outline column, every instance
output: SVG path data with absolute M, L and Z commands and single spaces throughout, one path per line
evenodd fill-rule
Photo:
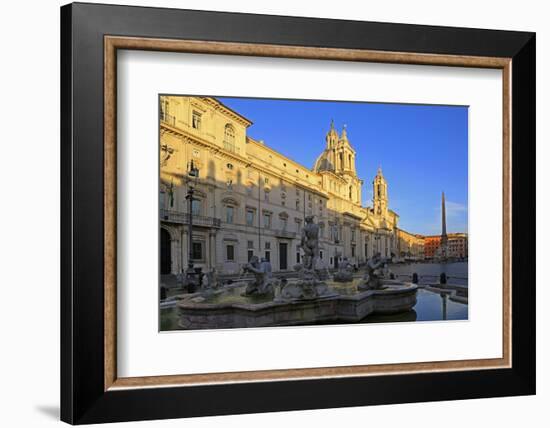
M 216 267 L 216 232 L 212 230 L 209 234 L 209 254 L 208 265 L 210 270 Z
M 181 272 L 181 246 L 180 244 L 181 240 L 176 238 L 177 239 L 171 239 L 171 252 L 172 264 L 171 268 L 173 274 L 177 274 Z

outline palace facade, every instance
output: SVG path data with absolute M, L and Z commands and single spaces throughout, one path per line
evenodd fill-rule
M 326 135 L 324 149 L 311 169 L 288 158 L 259 141 L 247 136 L 247 129 L 252 122 L 212 97 L 160 96 L 160 218 L 161 274 L 178 273 L 187 267 L 190 252 L 195 266 L 207 271 L 215 268 L 220 273 L 237 273 L 253 254 L 268 259 L 274 271 L 289 271 L 302 259 L 299 247 L 301 230 L 305 216 L 313 215 L 320 228 L 320 262 L 329 268 L 334 268 L 345 259 L 352 264 L 362 264 L 377 251 L 387 258 L 399 254 L 398 224 L 399 216 L 389 208 L 388 186 L 380 167 L 374 177 L 372 207 L 363 206 L 361 194 L 363 181 L 357 176 L 355 164 L 357 155 L 350 142 L 345 127 L 339 134 L 332 123 Z M 190 185 L 195 189 L 191 209 L 193 224 L 192 247 L 188 248 L 189 209 L 186 197 Z M 190 177 L 188 173 L 191 165 L 199 170 L 198 177 Z
M 447 238 L 445 254 L 449 258 L 468 258 L 468 235 L 465 233 L 450 233 L 445 237 Z M 424 236 L 424 257 L 428 259 L 436 258 L 440 255 L 438 251 L 442 244 L 442 235 L 433 235 L 431 236 Z
M 407 260 L 420 260 L 424 259 L 425 255 L 424 244 L 425 246 L 425 238 L 420 235 L 413 234 L 401 229 L 397 229 L 398 245 L 398 254 L 400 259 Z

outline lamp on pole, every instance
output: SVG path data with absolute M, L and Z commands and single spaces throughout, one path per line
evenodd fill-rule
M 187 176 L 188 174 L 188 188 L 186 198 L 188 202 L 188 258 L 187 281 L 188 289 L 191 284 L 191 280 L 190 275 L 195 276 L 193 260 L 193 247 L 192 249 L 193 237 L 192 235 L 193 231 L 193 197 L 199 176 L 199 171 L 191 160 L 188 165 Z

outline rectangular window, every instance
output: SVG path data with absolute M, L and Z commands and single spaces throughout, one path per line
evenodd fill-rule
M 234 219 L 234 207 L 228 206 L 226 208 L 226 223 L 232 224 Z
M 234 246 L 232 245 L 227 245 L 226 248 L 226 259 L 229 261 L 234 261 L 235 257 L 234 250 Z
M 355 257 L 355 246 L 351 246 L 351 257 Z
M 246 213 L 246 222 L 247 226 L 253 226 L 254 224 L 254 210 L 250 210 L 249 208 Z
M 296 263 L 298 263 L 299 265 L 300 261 L 300 252 L 296 252 Z
M 263 217 L 264 221 L 264 227 L 267 228 L 271 228 L 271 214 L 267 213 L 264 213 Z
M 193 242 L 192 245 L 192 256 L 193 260 L 201 260 L 203 259 L 202 242 Z
M 267 262 L 270 262 L 270 251 L 265 251 L 265 258 Z
M 192 120 L 192 127 L 195 129 L 200 130 L 201 128 L 202 121 L 201 114 L 195 111 L 193 111 Z
M 250 249 L 254 248 L 253 242 L 252 240 L 248 240 L 247 243 L 247 248 Z
M 249 263 L 254 254 L 253 250 L 248 250 L 247 253 L 247 259 Z
M 335 242 L 339 242 L 339 238 L 338 227 L 337 225 L 333 225 L 332 227 L 331 225 L 331 240 L 333 240 Z
M 271 249 L 270 244 L 270 242 L 265 242 L 265 248 L 266 250 Z
M 323 252 L 321 251 L 320 250 L 319 255 L 320 259 L 323 259 Z
M 161 103 L 161 118 L 162 120 L 166 120 L 169 115 L 169 102 L 166 100 L 162 100 Z
M 351 231 L 351 241 L 355 241 L 355 231 L 353 228 Z
M 282 230 L 286 230 L 287 228 L 287 219 L 285 218 L 281 218 L 281 224 Z
M 193 199 L 192 202 L 192 214 L 195 215 L 200 215 L 201 213 L 201 201 L 197 199 Z

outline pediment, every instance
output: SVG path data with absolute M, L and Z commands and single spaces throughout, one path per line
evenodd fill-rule
M 221 201 L 224 205 L 229 205 L 238 206 L 240 205 L 240 201 L 236 198 L 234 196 L 226 195 L 228 196 L 224 196 Z

